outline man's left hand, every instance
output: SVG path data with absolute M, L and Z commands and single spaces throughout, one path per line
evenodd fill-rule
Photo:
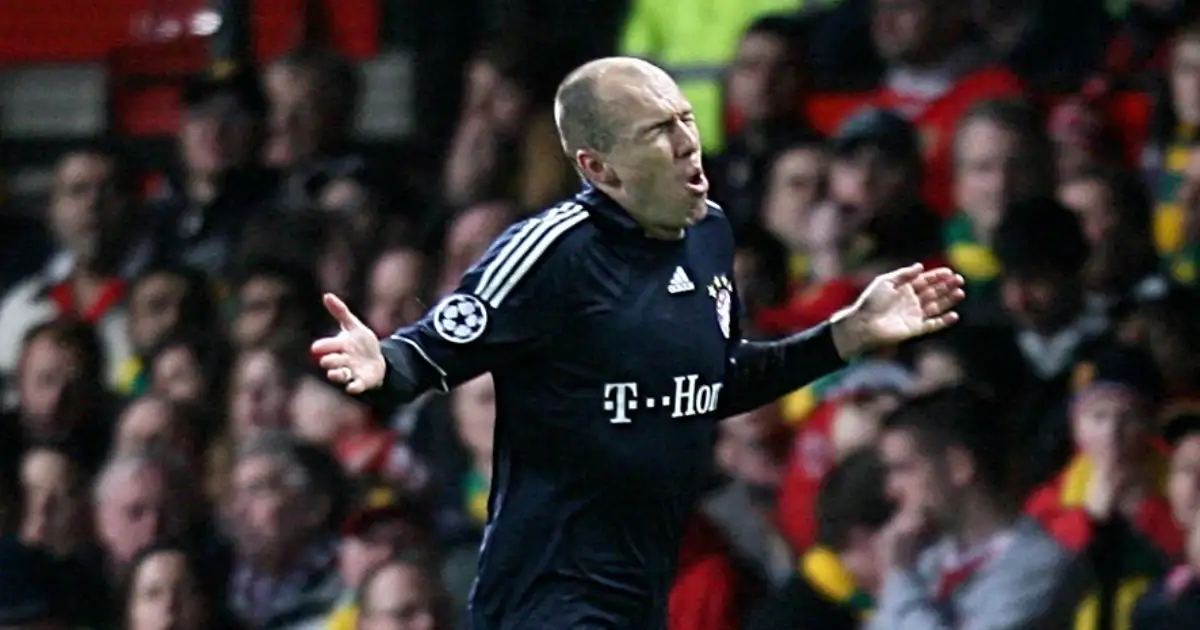
M 834 341 L 840 355 L 848 360 L 876 348 L 897 343 L 945 329 L 958 321 L 958 314 L 953 310 L 965 297 L 963 277 L 946 268 L 927 270 L 920 263 L 876 277 L 853 305 L 834 316 L 832 330 Z

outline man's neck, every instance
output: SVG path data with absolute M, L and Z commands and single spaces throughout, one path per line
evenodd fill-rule
M 977 495 L 968 499 L 962 507 L 960 519 L 951 535 L 959 545 L 965 548 L 973 547 L 984 543 L 1013 524 L 1017 516 L 1012 510 L 1004 508 L 994 500 L 981 495 Z

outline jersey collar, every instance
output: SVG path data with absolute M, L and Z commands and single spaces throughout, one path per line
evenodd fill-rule
M 654 239 L 647 236 L 643 227 L 618 203 L 609 196 L 589 183 L 574 197 L 577 202 L 589 208 L 595 224 L 618 243 L 630 246 L 645 253 L 657 252 L 663 250 L 675 250 L 685 239 L 677 241 Z

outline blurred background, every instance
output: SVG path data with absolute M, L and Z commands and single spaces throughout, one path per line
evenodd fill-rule
M 557 81 L 583 60 L 618 53 L 653 59 L 674 75 L 697 110 L 713 192 L 737 230 L 736 280 L 751 337 L 773 338 L 814 326 L 851 301 L 875 273 L 914 261 L 954 266 L 969 282 L 962 324 L 939 336 L 873 356 L 761 410 L 722 422 L 714 449 L 718 477 L 686 534 L 670 605 L 670 630 L 853 628 L 870 615 L 886 564 L 871 541 L 909 497 L 875 453 L 888 419 L 913 396 L 964 382 L 996 401 L 984 422 L 1004 427 L 1015 472 L 1006 492 L 1078 558 L 1141 557 L 1098 564 L 1088 599 L 1080 601 L 1077 629 L 1184 627 L 1143 621 L 1188 599 L 1160 596 L 1167 580 L 1189 585 L 1200 564 L 1200 333 L 1194 294 L 1200 250 L 1200 4 L 1184 0 L 395 0 L 0 0 L 0 627 L 186 630 L 213 628 L 460 628 L 488 508 L 494 409 L 490 375 L 384 415 L 328 385 L 306 348 L 334 325 L 321 308 L 321 292 L 341 294 L 379 335 L 418 320 L 509 224 L 574 192 L 580 185 L 557 140 L 551 104 Z M 1124 519 L 1130 537 L 1092 536 L 1092 527 Z M 1082 403 L 1115 386 L 1125 393 L 1100 409 Z

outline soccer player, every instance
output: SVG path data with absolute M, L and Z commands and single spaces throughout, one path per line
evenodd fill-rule
M 708 200 L 698 132 L 689 104 L 665 71 L 636 59 L 608 58 L 586 63 L 562 81 L 554 109 L 563 144 L 586 183 L 580 194 L 508 229 L 465 275 L 459 287 L 417 323 L 381 341 L 334 295 L 323 298 L 342 331 L 312 345 L 330 379 L 382 405 L 397 406 L 432 388 L 446 391 L 484 372 L 492 372 L 496 393 L 494 470 L 479 574 L 471 597 L 472 630 L 664 629 L 667 600 L 684 523 L 710 479 L 715 422 L 761 406 L 839 367 L 867 350 L 945 328 L 958 320 L 952 308 L 963 298 L 962 279 L 947 269 L 925 271 L 918 264 L 878 277 L 855 303 L 825 324 L 775 343 L 740 340 L 738 295 L 731 281 L 735 240 L 723 211 Z

